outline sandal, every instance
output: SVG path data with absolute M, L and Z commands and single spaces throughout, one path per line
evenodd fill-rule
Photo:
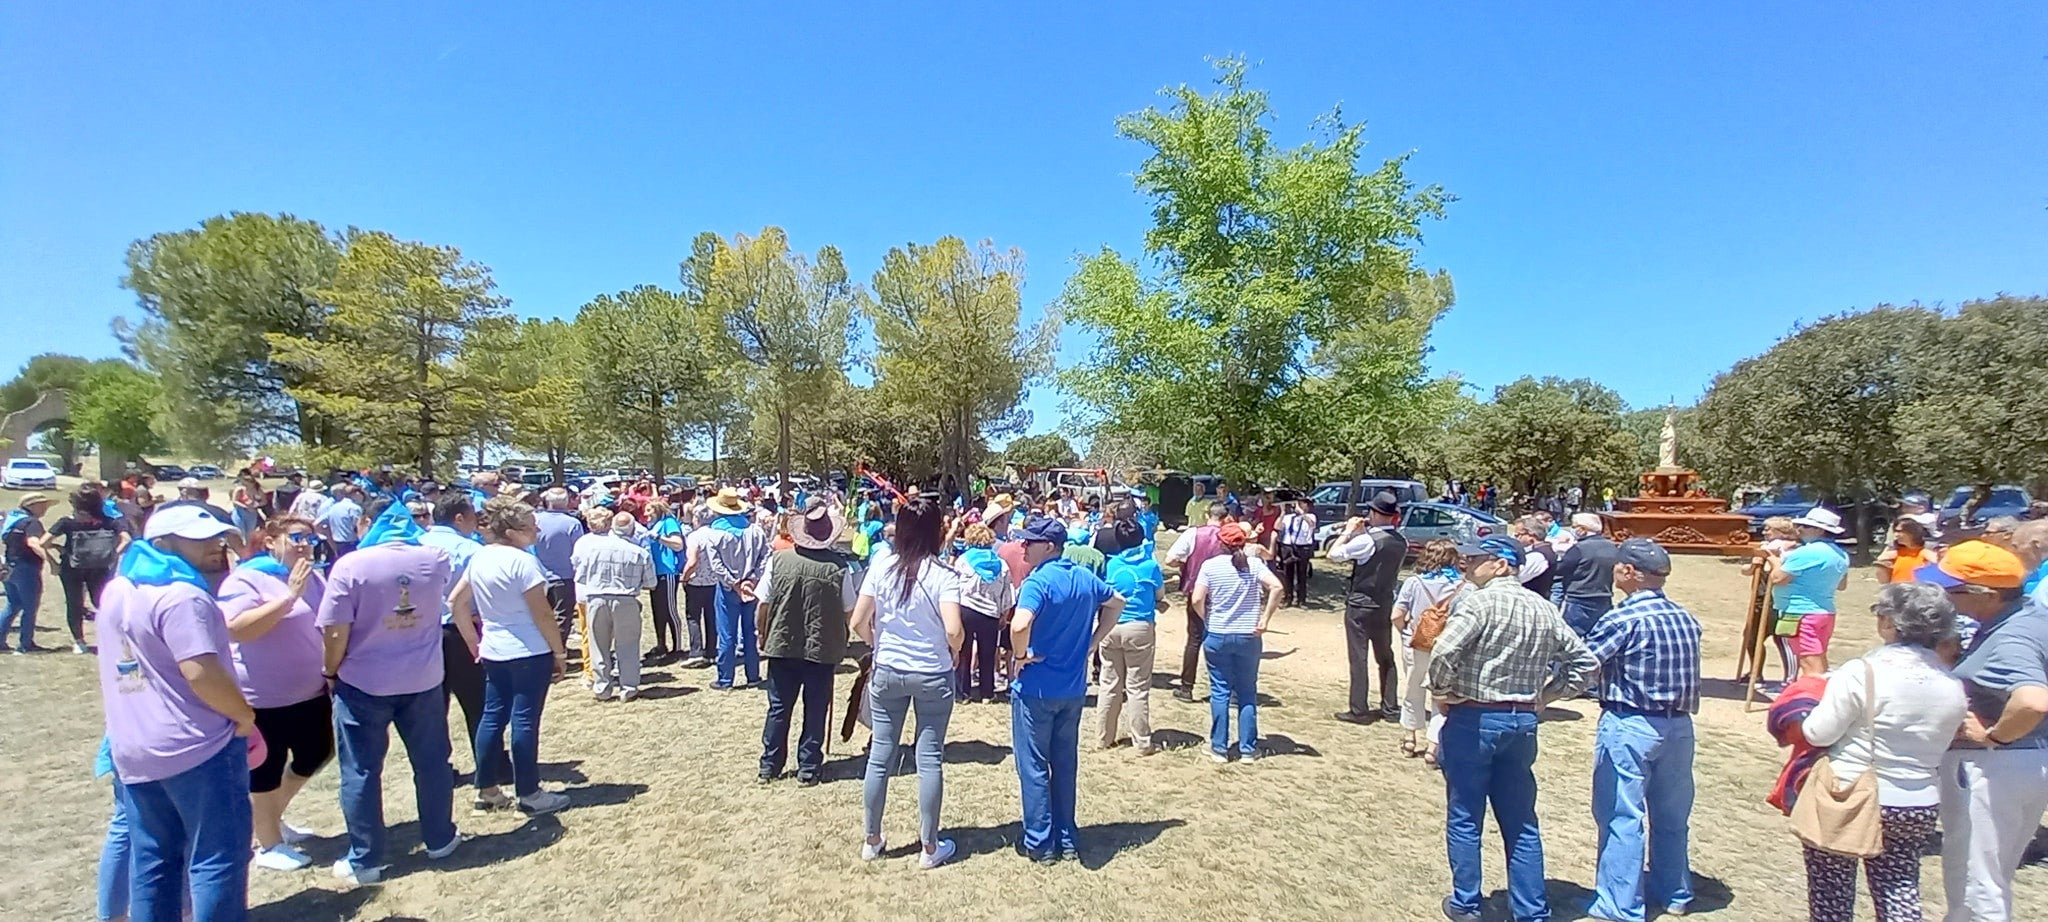
M 1422 755 L 1425 764 L 1432 768 L 1438 768 L 1439 764 L 1436 747 L 1432 746 Z
M 1401 750 L 1406 757 L 1415 757 L 1421 754 L 1416 744 L 1416 740 L 1412 737 L 1404 737 L 1401 743 Z

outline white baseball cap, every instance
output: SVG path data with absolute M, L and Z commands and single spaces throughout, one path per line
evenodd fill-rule
M 233 526 L 214 517 L 205 510 L 195 505 L 175 505 L 162 508 L 150 516 L 146 524 L 144 538 L 148 540 L 171 536 L 195 540 L 204 540 L 214 538 L 233 530 Z

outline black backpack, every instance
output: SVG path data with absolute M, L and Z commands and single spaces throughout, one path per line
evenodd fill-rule
M 68 535 L 66 547 L 69 567 L 80 570 L 94 570 L 111 568 L 116 562 L 120 533 L 109 524 L 105 524 L 98 528 L 73 532 Z

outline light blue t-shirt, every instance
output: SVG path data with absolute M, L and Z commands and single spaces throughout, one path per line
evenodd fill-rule
M 1118 620 L 1118 624 L 1134 622 L 1152 623 L 1156 621 L 1158 597 L 1164 582 L 1163 568 L 1151 554 L 1151 546 L 1147 544 L 1127 549 L 1108 558 L 1106 563 L 1107 583 L 1127 601 Z
M 652 554 L 656 575 L 671 576 L 680 572 L 683 553 L 670 548 L 659 539 L 665 537 L 682 535 L 682 529 L 676 517 L 670 515 L 662 518 L 644 532 L 648 539 L 647 546 Z
M 463 535 L 446 525 L 436 525 L 421 534 L 419 540 L 421 545 L 437 548 L 448 554 L 451 565 L 451 588 L 466 572 L 472 555 L 484 545 L 471 537 Z M 441 603 L 441 624 L 446 625 L 452 623 L 452 612 L 444 598 Z
M 327 525 L 333 542 L 343 544 L 355 544 L 361 539 L 360 522 L 363 512 L 363 508 L 352 500 L 344 498 L 334 501 L 320 513 L 318 521 Z
M 1832 541 L 1821 539 L 1806 542 L 1785 554 L 1782 568 L 1793 576 L 1790 583 L 1777 587 L 1776 594 L 1779 610 L 1789 615 L 1798 615 L 1836 612 L 1836 589 L 1848 572 L 1849 560 L 1846 551 Z
M 2048 610 L 2026 598 L 2017 608 L 1980 627 L 1954 671 L 1956 678 L 1963 680 L 1971 711 L 1988 727 L 1999 721 L 2013 691 L 2022 687 L 2048 685 Z M 2044 720 L 2015 742 L 2035 746 L 2048 739 L 2048 720 Z

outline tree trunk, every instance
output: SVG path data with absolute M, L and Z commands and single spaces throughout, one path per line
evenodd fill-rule
M 550 445 L 548 449 L 550 467 L 554 482 L 558 484 L 567 485 L 566 470 L 566 448 L 558 445 Z
M 719 438 L 723 424 L 718 421 L 712 421 L 709 426 L 710 455 L 711 471 L 710 476 L 714 485 L 720 478 L 720 461 Z
M 1361 487 L 1367 468 L 1366 458 L 1362 454 L 1355 457 L 1353 475 L 1347 496 L 1346 509 L 1346 518 L 1355 517 L 1358 513 Z
M 430 355 L 428 341 L 428 331 L 426 322 L 423 318 L 418 325 L 415 364 L 415 398 L 418 403 L 418 468 L 421 478 L 433 479 L 433 457 L 432 408 L 428 393 Z
M 654 424 L 650 441 L 650 457 L 653 476 L 657 483 L 663 481 L 666 475 L 665 467 L 666 461 L 666 432 L 662 422 L 662 398 L 659 393 L 650 395 L 650 418 Z
M 777 446 L 776 457 L 778 477 L 778 490 L 786 493 L 789 488 L 790 462 L 792 446 L 791 428 L 793 412 L 787 403 L 776 407 Z

